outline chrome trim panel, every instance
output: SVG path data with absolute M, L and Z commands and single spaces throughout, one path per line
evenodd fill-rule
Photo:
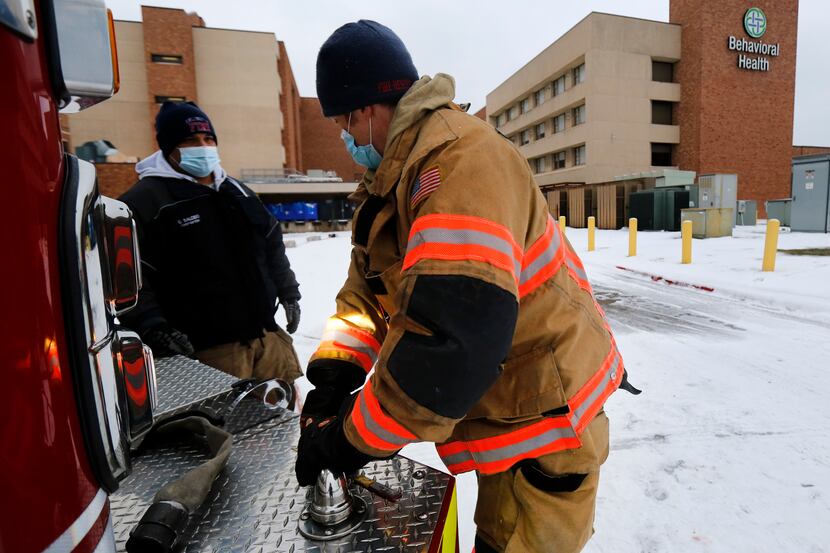
M 37 21 L 33 0 L 0 0 L 0 25 L 4 25 L 17 32 L 29 39 L 34 40 L 38 38 Z

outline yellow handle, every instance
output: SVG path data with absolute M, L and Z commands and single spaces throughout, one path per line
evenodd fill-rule
M 692 246 L 693 222 L 689 220 L 686 220 L 682 222 L 681 236 L 682 234 L 682 264 L 691 264 L 692 260 Z
M 560 215 L 562 216 L 559 216 L 559 227 L 562 234 L 565 234 L 566 222 L 566 218 L 564 215 Z
M 780 227 L 780 221 L 776 219 L 770 219 L 767 224 L 762 271 L 766 272 L 770 272 L 774 271 L 776 258 L 778 239 Z

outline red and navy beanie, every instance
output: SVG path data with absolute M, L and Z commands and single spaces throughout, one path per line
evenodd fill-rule
M 329 117 L 345 114 L 372 104 L 397 102 L 419 77 L 409 52 L 401 40 L 392 30 L 381 24 L 367 19 L 341 26 L 323 44 L 318 55 L 316 69 L 316 80 L 317 92 L 324 116 Z
M 175 102 L 165 101 L 160 108 L 155 120 L 156 136 L 157 142 L 164 155 L 168 156 L 180 143 L 195 133 L 205 133 L 211 136 L 218 142 L 215 131 L 208 116 L 193 102 Z

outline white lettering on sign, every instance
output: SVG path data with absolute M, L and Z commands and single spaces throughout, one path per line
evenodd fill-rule
M 737 66 L 741 69 L 765 72 L 770 71 L 770 60 L 765 56 L 776 57 L 780 55 L 780 43 L 772 44 L 759 41 L 753 41 L 733 36 L 728 36 L 728 49 L 732 51 L 741 52 L 738 56 L 737 61 Z M 756 54 L 756 56 L 750 56 L 745 54 Z
M 806 190 L 813 190 L 814 188 L 814 182 L 812 181 L 808 181 L 805 185 Z

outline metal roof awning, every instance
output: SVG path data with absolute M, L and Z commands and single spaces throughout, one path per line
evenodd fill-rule
M 357 182 L 325 182 L 305 180 L 301 182 L 289 182 L 267 183 L 246 181 L 245 184 L 257 194 L 294 195 L 317 195 L 350 194 L 354 192 L 357 186 Z

